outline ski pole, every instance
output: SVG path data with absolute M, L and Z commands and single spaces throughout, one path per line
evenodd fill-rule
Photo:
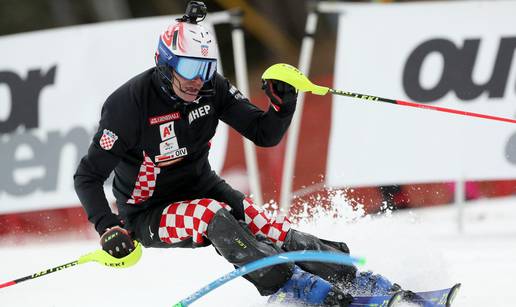
M 266 267 L 278 264 L 300 261 L 310 261 L 336 263 L 341 264 L 350 265 L 354 264 L 363 265 L 365 264 L 365 258 L 360 258 L 352 257 L 346 254 L 332 252 L 310 251 L 297 251 L 273 255 L 244 265 L 237 269 L 219 278 L 200 289 L 186 298 L 173 305 L 173 307 L 185 307 L 217 288 L 230 281 L 238 277 Z
M 268 68 L 262 75 L 262 79 L 266 80 L 270 79 L 283 81 L 291 85 L 301 92 L 312 92 L 313 94 L 320 95 L 332 94 L 356 98 L 373 102 L 381 102 L 431 110 L 456 114 L 486 119 L 512 123 L 516 123 L 515 119 L 506 118 L 483 114 L 476 113 L 453 109 L 405 101 L 385 98 L 371 95 L 350 92 L 317 85 L 313 84 L 305 75 L 296 68 L 288 64 L 281 63 L 279 64 L 275 64 Z
M 1 284 L 0 283 L 0 288 L 3 288 L 15 285 L 22 282 L 40 277 L 72 267 L 78 265 L 90 262 L 96 262 L 109 267 L 120 268 L 126 268 L 135 265 L 141 257 L 142 253 L 142 248 L 140 242 L 134 241 L 135 245 L 135 249 L 128 255 L 122 258 L 115 258 L 103 250 L 97 250 L 82 256 L 77 260 L 52 268 L 48 269 L 20 278 Z

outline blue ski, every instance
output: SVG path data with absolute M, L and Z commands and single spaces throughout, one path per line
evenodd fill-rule
M 388 296 L 358 296 L 354 297 L 353 301 L 350 306 L 371 307 L 378 307 L 391 306 L 388 304 L 390 304 L 395 300 L 394 297 Z
M 450 307 L 457 293 L 460 288 L 460 284 L 457 284 L 452 287 L 433 291 L 418 292 L 414 293 L 419 297 L 411 297 L 409 301 L 423 307 Z M 355 297 L 350 307 L 393 307 L 402 302 L 405 301 L 407 292 L 400 291 L 391 296 L 369 296 Z

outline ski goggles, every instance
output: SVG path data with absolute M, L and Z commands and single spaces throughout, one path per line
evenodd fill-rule
M 211 80 L 215 74 L 217 66 L 217 60 L 213 59 L 190 58 L 190 57 L 173 56 L 169 62 L 168 60 L 168 65 L 173 68 L 175 72 L 185 79 L 190 80 L 196 79 L 198 76 L 204 82 Z

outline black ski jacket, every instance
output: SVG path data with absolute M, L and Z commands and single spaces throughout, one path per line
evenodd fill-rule
M 107 228 L 121 223 L 119 217 L 112 213 L 103 189 L 103 184 L 114 170 L 113 191 L 122 218 L 128 217 L 154 205 L 195 198 L 222 181 L 211 169 L 208 159 L 210 141 L 214 136 L 219 119 L 259 146 L 273 146 L 278 144 L 288 127 L 292 118 L 293 110 L 276 112 L 271 106 L 266 113 L 250 103 L 229 81 L 219 74 L 215 76 L 211 85 L 215 91 L 213 96 L 206 96 L 190 103 L 185 103 L 175 96 L 170 96 L 164 88 L 158 72 L 154 67 L 128 81 L 108 97 L 102 108 L 98 131 L 95 135 L 86 155 L 82 159 L 74 176 L 74 184 L 76 192 L 87 214 L 89 220 L 100 234 Z

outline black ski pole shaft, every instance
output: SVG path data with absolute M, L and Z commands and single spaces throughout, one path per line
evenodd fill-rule
M 18 284 L 19 283 L 29 280 L 44 276 L 49 274 L 52 273 L 66 269 L 79 264 L 78 260 L 71 262 L 59 266 L 26 276 L 18 279 L 1 284 L 0 283 L 0 288 L 3 288 Z
M 15 285 L 22 282 L 40 277 L 72 267 L 81 264 L 92 262 L 96 262 L 108 267 L 117 268 L 126 268 L 135 265 L 141 257 L 142 253 L 142 248 L 140 243 L 134 240 L 135 248 L 128 256 L 120 258 L 116 258 L 105 251 L 101 249 L 91 252 L 82 256 L 78 259 L 74 261 L 52 268 L 4 283 L 0 284 L 0 289 Z

